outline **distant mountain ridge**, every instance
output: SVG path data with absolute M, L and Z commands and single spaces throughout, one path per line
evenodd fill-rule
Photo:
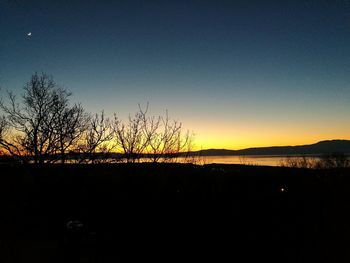
M 199 150 L 201 151 L 192 152 L 193 155 L 210 156 L 218 156 L 241 155 L 319 155 L 335 153 L 350 154 L 350 140 L 324 140 L 326 141 L 321 141 L 314 144 L 307 145 L 291 146 L 282 146 L 260 147 L 249 148 L 238 150 L 215 149 Z

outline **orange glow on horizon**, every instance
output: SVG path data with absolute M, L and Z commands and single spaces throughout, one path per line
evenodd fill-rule
M 350 140 L 350 127 L 340 127 L 337 129 L 332 128 L 332 126 L 325 128 L 317 127 L 313 128 L 305 126 L 301 127 L 283 127 L 279 125 L 275 126 L 279 128 L 261 127 L 253 128 L 252 126 L 239 129 L 239 128 L 226 125 L 226 127 L 212 126 L 211 130 L 201 127 L 195 132 L 194 145 L 195 150 L 206 149 L 226 149 L 237 150 L 247 148 L 258 147 L 281 146 L 292 146 L 313 144 L 323 140 L 344 139 Z

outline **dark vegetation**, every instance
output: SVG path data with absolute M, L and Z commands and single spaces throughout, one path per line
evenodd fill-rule
M 71 165 L 1 165 L 0 188 L 1 215 L 0 220 L 0 262 L 128 262 L 137 261 L 166 262 L 170 261 L 253 262 L 349 262 L 350 226 L 350 172 L 349 168 L 335 169 L 307 169 L 229 165 L 211 165 L 199 166 L 188 164 L 123 164 Z
M 173 162 L 180 152 L 187 152 L 191 150 L 193 136 L 187 131 L 183 130 L 181 122 L 171 119 L 166 111 L 165 116 L 148 116 L 148 104 L 144 110 L 139 104 L 139 109 L 134 116 L 129 115 L 128 120 L 121 120 L 115 113 L 113 121 L 106 116 L 103 110 L 98 114 L 87 113 L 79 103 L 70 103 L 71 92 L 57 85 L 50 75 L 35 73 L 24 87 L 19 100 L 13 92 L 8 91 L 6 99 L 0 98 L 0 155 L 13 156 L 12 160 L 24 163 L 32 163 L 41 165 L 45 163 L 59 163 L 74 162 L 79 163 L 114 162 L 122 160 L 129 163 L 138 162 L 142 156 L 147 158 L 152 162 Z M 110 154 L 118 152 L 121 158 L 115 158 Z
M 317 157 L 313 156 L 294 156 L 292 157 L 288 156 L 280 160 L 280 166 L 286 167 L 297 168 L 323 169 L 329 169 L 346 168 L 350 167 L 350 163 L 349 156 L 341 153 L 334 153 L 330 154 L 325 154 Z

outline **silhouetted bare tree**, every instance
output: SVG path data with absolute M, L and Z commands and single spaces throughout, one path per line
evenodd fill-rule
M 3 147 L 11 154 L 20 156 L 27 155 L 33 156 L 35 163 L 41 162 L 45 153 L 51 153 L 52 147 L 52 140 L 50 131 L 46 125 L 50 122 L 47 118 L 50 118 L 48 113 L 52 108 L 51 90 L 56 86 L 52 79 L 45 75 L 41 76 L 35 74 L 24 88 L 24 93 L 22 97 L 22 107 L 17 103 L 15 95 L 11 92 L 8 92 L 9 104 L 7 107 L 2 101 L 0 105 L 5 114 L 7 122 L 12 129 L 12 137 L 2 141 Z
M 96 163 L 96 160 L 102 161 L 106 158 L 108 158 L 108 154 L 111 152 L 114 147 L 110 142 L 113 138 L 113 131 L 111 123 L 109 119 L 105 117 L 104 110 L 100 114 L 96 114 L 93 116 L 89 116 L 87 126 L 79 143 L 78 148 L 78 153 L 82 154 L 80 162 L 88 161 L 92 163 Z M 97 153 L 100 156 L 97 159 Z
M 52 107 L 50 113 L 53 117 L 49 119 L 53 122 L 48 124 L 49 127 L 53 129 L 53 133 L 55 138 L 58 155 L 63 164 L 66 160 L 66 154 L 67 150 L 73 146 L 79 139 L 87 128 L 86 115 L 84 112 L 84 110 L 80 104 L 75 104 L 72 106 L 69 105 L 69 99 L 70 93 L 63 89 L 58 88 L 52 92 Z
M 6 137 L 1 140 L 1 144 L 6 151 L 12 155 L 24 157 L 28 156 L 33 158 L 34 163 L 43 163 L 46 161 L 53 161 L 58 158 L 51 158 L 59 154 L 63 163 L 65 159 L 65 152 L 77 139 L 82 130 L 83 108 L 79 105 L 69 106 L 69 97 L 71 94 L 64 89 L 58 87 L 51 77 L 45 74 L 38 75 L 36 72 L 25 86 L 21 105 L 17 102 L 16 97 L 12 92 L 8 92 L 9 105 L 5 105 L 1 100 L 0 107 L 4 113 L 4 118 L 10 131 Z
M 165 116 L 151 117 L 147 117 L 146 113 L 140 108 L 139 114 L 142 116 L 144 133 L 147 139 L 147 145 L 146 149 L 148 156 L 151 160 L 153 162 L 165 161 L 166 162 L 174 160 L 175 158 L 179 156 L 180 152 L 184 151 L 186 152 L 190 150 L 191 146 L 191 142 L 192 137 L 188 131 L 184 133 L 182 129 L 182 123 L 175 120 L 172 120 L 169 118 L 168 111 L 166 111 Z
M 5 135 L 7 127 L 7 124 L 5 116 L 0 116 L 0 142 L 2 141 Z
M 6 141 L 6 135 L 8 128 L 8 126 L 5 116 L 1 116 L 0 118 L 0 154 L 3 154 L 4 152 L 1 148 L 3 148 L 4 141 Z
M 182 151 L 188 151 L 192 145 L 192 137 L 189 132 L 183 132 L 181 123 L 175 120 L 170 120 L 167 110 L 165 116 L 148 116 L 148 103 L 146 109 L 143 110 L 140 105 L 138 111 L 133 118 L 129 116 L 128 122 L 124 123 L 115 117 L 114 126 L 116 144 L 122 151 L 127 162 L 135 162 L 142 156 L 146 157 L 153 162 L 168 162 L 176 160 Z
M 128 163 L 132 163 L 136 162 L 144 151 L 147 146 L 148 142 L 147 136 L 145 136 L 143 126 L 144 125 L 143 121 L 143 117 L 141 110 L 135 114 L 133 118 L 129 115 L 128 121 L 125 123 L 121 121 L 115 116 L 113 125 L 114 133 L 115 134 L 114 139 L 116 146 L 120 148 L 124 154 L 125 158 Z

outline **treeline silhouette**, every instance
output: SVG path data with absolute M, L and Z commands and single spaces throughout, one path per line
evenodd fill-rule
M 70 103 L 71 92 L 58 86 L 54 81 L 52 77 L 43 73 L 35 73 L 24 87 L 19 101 L 14 93 L 8 91 L 6 101 L 0 99 L 0 107 L 3 112 L 0 118 L 0 152 L 4 156 L 12 156 L 11 160 L 17 160 L 24 163 L 31 162 L 36 164 L 65 162 L 87 163 L 123 161 L 130 163 L 138 162 L 142 156 L 152 162 L 173 162 L 183 152 L 190 152 L 193 141 L 193 134 L 183 130 L 181 122 L 170 118 L 167 111 L 164 116 L 148 116 L 148 104 L 144 109 L 139 105 L 138 110 L 134 116 L 130 116 L 125 122 L 115 115 L 111 119 L 106 116 L 103 110 L 99 113 L 93 114 L 86 112 L 81 103 Z

